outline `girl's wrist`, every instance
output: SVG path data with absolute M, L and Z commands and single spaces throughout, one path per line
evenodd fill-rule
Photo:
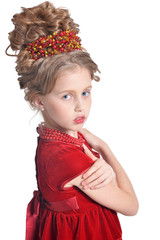
M 99 155 L 103 155 L 105 150 L 109 147 L 108 146 L 102 139 L 97 146 L 97 151 L 101 154 Z
M 108 157 L 106 156 L 109 156 L 110 150 L 107 144 L 107 142 L 106 144 L 103 140 L 100 145 L 98 147 L 98 151 L 100 155 L 101 155 L 104 160 L 107 160 Z

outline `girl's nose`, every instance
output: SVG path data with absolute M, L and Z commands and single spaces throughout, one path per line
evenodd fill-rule
M 83 105 L 81 101 L 82 100 L 77 100 L 75 106 L 75 111 L 78 112 L 82 112 L 83 108 L 83 106 L 81 105 Z

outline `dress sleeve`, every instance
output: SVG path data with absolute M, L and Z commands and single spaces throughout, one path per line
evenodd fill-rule
M 64 191 L 64 185 L 71 180 L 80 175 L 86 171 L 91 167 L 94 162 L 94 161 L 90 158 L 83 152 L 83 148 L 76 146 L 72 146 L 64 144 L 63 144 L 57 149 L 55 149 L 51 156 L 46 168 L 48 181 L 50 186 L 54 188 L 63 189 Z M 95 154 L 94 151 L 93 154 Z

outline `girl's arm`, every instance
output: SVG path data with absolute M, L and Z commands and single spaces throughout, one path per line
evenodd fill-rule
M 111 209 L 112 209 L 125 215 L 134 215 L 137 213 L 138 209 L 138 201 L 131 183 L 127 175 L 124 170 L 111 151 L 106 143 L 89 132 L 87 131 L 84 135 L 89 143 L 94 149 L 98 151 L 105 160 L 113 169 L 115 173 L 116 177 L 109 183 L 105 186 L 99 189 L 92 190 L 89 188 L 84 188 L 81 183 L 82 179 L 83 179 L 82 176 L 79 176 L 68 183 L 67 182 L 66 187 L 72 186 L 74 185 L 78 187 L 79 188 L 91 198 L 100 204 Z M 85 147 L 85 153 L 94 160 L 96 160 L 95 156 L 91 153 L 87 147 Z M 90 169 L 86 174 L 89 175 L 89 173 Z
M 92 147 L 94 149 L 98 152 L 99 152 L 102 157 L 112 168 L 116 175 L 116 180 L 119 187 L 120 188 L 125 191 L 130 193 L 131 194 L 136 197 L 134 190 L 130 181 L 127 175 L 122 167 L 112 152 L 109 147 L 104 141 L 85 129 L 83 129 L 82 132 L 88 142 Z M 90 169 L 84 174 L 88 175 L 84 177 L 88 177 L 90 175 Z M 86 179 L 88 180 L 90 178 Z
M 96 189 L 101 188 L 105 186 L 115 178 L 115 174 L 113 170 L 109 164 L 104 160 L 102 158 L 99 158 L 95 159 L 95 162 L 89 169 L 86 173 L 82 175 L 83 179 L 84 180 L 80 183 L 82 184 L 84 188 Z

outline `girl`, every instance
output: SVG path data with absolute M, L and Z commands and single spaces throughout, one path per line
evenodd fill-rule
M 23 12 L 13 16 L 13 21 L 15 28 L 9 35 L 10 45 L 13 51 L 19 51 L 17 58 L 17 65 L 16 69 L 20 77 L 18 78 L 21 89 L 25 89 L 25 99 L 30 103 L 32 107 L 42 112 L 44 122 L 38 126 L 37 131 L 39 135 L 35 161 L 36 161 L 36 167 L 38 190 L 34 192 L 34 196 L 27 208 L 26 233 L 26 240 L 49 240 L 53 239 L 64 240 L 77 240 L 100 239 L 118 240 L 122 239 L 122 233 L 119 221 L 117 216 L 117 212 L 127 215 L 135 215 L 138 209 L 138 202 L 132 186 L 125 172 L 111 151 L 106 143 L 88 131 L 82 128 L 89 114 L 91 103 L 91 98 L 92 80 L 100 81 L 98 77 L 94 74 L 98 71 L 98 67 L 87 52 L 82 48 L 80 40 L 77 34 L 79 33 L 78 25 L 74 23 L 67 10 L 55 8 L 49 1 L 32 8 L 23 8 Z

